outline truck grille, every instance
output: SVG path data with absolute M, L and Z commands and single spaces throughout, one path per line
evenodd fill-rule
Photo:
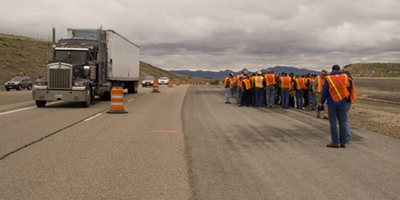
M 48 85 L 49 89 L 71 89 L 72 86 L 71 81 L 71 69 L 59 68 L 53 68 L 49 69 L 49 75 Z

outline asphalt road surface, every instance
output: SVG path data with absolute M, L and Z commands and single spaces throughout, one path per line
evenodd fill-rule
M 240 107 L 235 104 L 224 104 L 224 90 L 219 86 L 191 85 L 173 86 L 175 87 L 160 86 L 161 94 L 151 93 L 151 88 L 140 88 L 139 94 L 125 94 L 125 109 L 128 114 L 106 114 L 110 102 L 96 101 L 88 108 L 81 108 L 79 104 L 62 102 L 35 109 L 33 101 L 5 101 L 4 95 L 11 94 L 0 90 L 0 199 L 400 199 L 400 144 L 399 140 L 351 126 L 352 140 L 345 148 L 335 149 L 325 147 L 330 141 L 329 120 L 318 119 L 305 112 L 293 109 Z

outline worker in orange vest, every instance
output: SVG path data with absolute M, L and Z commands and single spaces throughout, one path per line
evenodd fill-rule
M 326 146 L 329 147 L 338 148 L 340 143 L 340 147 L 345 148 L 346 138 L 346 107 L 345 109 L 346 103 L 346 98 L 350 95 L 345 85 L 341 79 L 342 74 L 340 72 L 340 68 L 337 64 L 332 67 L 332 71 L 331 75 L 327 76 L 324 83 L 321 94 L 321 100 L 318 107 L 322 107 L 322 104 L 327 100 L 329 120 L 331 133 L 331 143 Z M 340 142 L 338 136 L 337 121 L 339 122 L 340 136 Z
M 289 90 L 292 88 L 291 79 L 285 72 L 282 72 L 282 77 L 280 77 L 279 82 L 280 87 L 281 91 L 281 103 L 282 109 L 288 109 L 289 94 Z
M 225 94 L 225 104 L 230 104 L 229 98 L 230 96 L 230 91 L 232 87 L 233 83 L 233 79 L 231 78 L 233 78 L 231 74 L 230 74 L 225 78 L 224 82 Z
M 265 80 L 260 71 L 258 71 L 257 74 L 258 75 L 254 77 L 253 81 L 252 88 L 254 88 L 255 96 L 255 107 L 263 107 L 263 100 L 265 85 Z
M 325 77 L 328 76 L 328 72 L 326 70 L 322 70 L 321 73 L 321 75 L 316 77 L 312 85 L 313 91 L 315 91 L 315 96 L 317 104 L 318 103 L 321 101 L 321 94 L 323 86 L 325 81 Z M 322 111 L 320 109 L 317 109 L 317 117 L 318 119 L 321 115 L 320 113 L 322 112 L 322 118 L 327 119 L 328 119 L 327 113 L 327 109 Z
M 276 82 L 275 75 L 272 71 L 268 70 L 267 69 L 267 73 L 265 76 L 266 94 L 266 103 L 267 107 L 273 107 L 273 106 L 275 102 L 275 90 Z
M 305 78 L 303 74 L 302 77 L 299 77 L 299 75 L 295 75 L 296 78 L 294 82 L 294 87 L 296 98 L 296 108 L 301 110 L 303 109 L 304 99 L 304 90 L 306 86 L 305 85 Z
M 242 95 L 243 95 L 242 88 L 242 84 L 240 80 L 240 77 L 244 76 L 244 74 L 242 71 L 241 73 L 237 75 L 237 87 L 236 98 L 236 102 L 238 105 L 241 101 Z
M 311 76 L 309 88 L 310 97 L 310 101 L 312 105 L 311 111 L 312 110 L 314 111 L 316 107 L 315 91 L 313 89 L 313 84 L 316 77 L 316 74 L 312 73 Z
M 235 95 L 237 91 L 237 78 L 233 75 L 235 74 L 231 73 L 232 78 L 233 76 L 232 80 L 233 82 L 231 90 L 231 98 L 235 98 Z
M 255 106 L 255 88 L 253 86 L 252 88 L 252 94 L 250 98 L 252 99 L 250 99 L 252 107 L 253 106 Z M 257 76 L 255 75 L 257 74 L 253 73 L 250 78 L 250 82 L 251 86 L 255 85 L 254 84 L 254 78 Z
M 252 91 L 251 88 L 252 88 L 251 85 L 249 78 L 247 76 L 243 76 L 238 79 L 241 81 L 242 85 L 242 91 L 243 93 L 239 107 L 242 107 L 246 102 L 247 107 L 250 107 L 251 103 L 251 99 L 250 99 Z

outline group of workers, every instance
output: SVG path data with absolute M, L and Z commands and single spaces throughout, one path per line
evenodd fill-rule
M 340 147 L 345 148 L 345 144 L 349 142 L 351 138 L 348 120 L 348 113 L 352 104 L 355 100 L 355 93 L 353 80 L 349 72 L 344 73 L 340 72 L 340 66 L 334 65 L 330 74 L 326 70 L 322 70 L 320 75 L 308 73 L 303 75 L 295 75 L 291 72 L 289 75 L 284 72 L 280 74 L 276 74 L 272 71 L 263 72 L 259 71 L 249 76 L 248 72 L 242 72 L 236 76 L 230 74 L 224 79 L 225 97 L 225 103 L 230 104 L 230 98 L 235 98 L 239 107 L 245 106 L 264 107 L 270 108 L 280 104 L 282 109 L 287 109 L 290 107 L 303 110 L 305 107 L 309 106 L 311 110 L 317 110 L 317 117 L 322 118 L 329 119 L 331 131 L 331 136 L 332 142 L 326 146 L 336 148 Z M 339 129 L 340 138 L 338 137 L 337 120 L 339 123 Z M 327 109 L 324 108 L 325 101 L 327 101 Z

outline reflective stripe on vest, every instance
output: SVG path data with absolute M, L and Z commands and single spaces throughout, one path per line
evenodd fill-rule
M 290 77 L 280 77 L 281 82 L 281 86 L 279 87 L 286 89 L 290 89 L 291 85 L 291 81 Z
M 258 88 L 263 88 L 263 77 L 261 76 L 256 76 L 254 79 L 255 83 L 255 87 Z
M 245 87 L 247 88 L 242 88 L 243 91 L 246 90 L 252 89 L 251 88 L 250 80 L 246 79 L 244 79 L 241 81 L 245 83 Z
M 321 77 L 322 76 L 317 76 L 317 84 L 316 91 L 317 93 L 321 93 L 322 91 L 322 87 L 323 89 L 324 82 Z
M 296 81 L 296 89 L 298 90 L 306 88 L 304 81 L 304 78 L 298 78 L 294 81 Z
M 338 102 L 347 97 L 348 95 L 349 97 L 349 92 L 348 92 L 346 87 L 345 86 L 341 81 L 339 75 L 329 75 L 331 76 L 327 76 L 328 80 L 329 88 L 329 92 L 334 102 Z

